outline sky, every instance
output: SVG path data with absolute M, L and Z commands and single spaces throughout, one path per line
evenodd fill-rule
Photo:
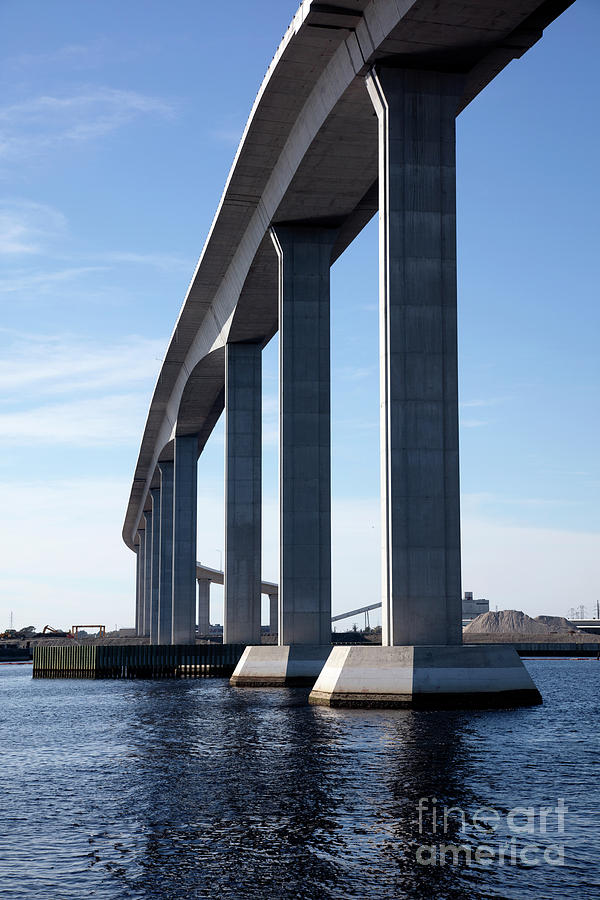
M 219 4 L 155 0 L 0 0 L 0 631 L 14 614 L 15 627 L 104 623 L 110 628 L 134 624 L 134 555 L 122 543 L 121 532 L 144 423 L 162 357 L 218 203 L 247 115 L 271 58 L 296 9 L 296 0 L 233 0 Z M 495 607 L 564 615 L 583 603 L 591 616 L 600 593 L 600 395 L 598 234 L 600 133 L 597 52 L 600 16 L 598 0 L 577 0 L 521 60 L 512 62 L 463 112 L 457 122 L 459 352 L 463 586 Z M 332 545 L 334 614 L 380 600 L 377 222 L 373 220 L 332 269 Z M 275 337 L 263 352 L 263 578 L 277 581 L 277 343 Z M 223 548 L 223 422 L 219 422 L 199 462 L 198 559 L 220 568 Z M 213 587 L 212 622 L 222 622 L 222 588 Z

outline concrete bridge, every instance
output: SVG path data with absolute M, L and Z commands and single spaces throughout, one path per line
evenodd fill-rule
M 200 634 L 204 635 L 209 633 L 210 623 L 210 583 L 224 585 L 224 571 L 206 566 L 197 561 L 196 568 L 196 576 L 198 588 L 196 626 Z M 262 581 L 260 588 L 260 593 L 269 596 L 269 625 L 271 634 L 276 634 L 278 627 L 278 584 Z M 151 608 L 145 612 L 149 619 L 151 615 Z M 137 628 L 138 634 L 142 632 Z
M 198 585 L 196 627 L 200 635 L 209 635 L 210 625 L 210 584 L 224 585 L 224 571 L 196 563 L 196 577 Z M 270 582 L 261 582 L 261 593 L 269 598 L 269 629 L 271 634 L 278 634 L 278 585 Z M 330 617 L 332 624 L 346 619 L 353 618 L 361 614 L 380 609 L 382 605 L 380 601 L 369 605 Z
M 197 461 L 217 420 L 225 409 L 225 511 L 224 642 L 249 645 L 232 678 L 235 684 L 282 683 L 319 678 L 310 697 L 315 702 L 349 704 L 536 702 L 540 696 L 518 660 L 504 649 L 462 647 L 459 511 L 456 311 L 455 118 L 510 61 L 523 55 L 572 0 L 346 0 L 321 3 L 304 0 L 277 50 L 254 103 L 216 214 L 171 338 L 149 409 L 123 529 L 124 542 L 138 554 L 136 629 L 156 644 L 193 642 L 195 631 Z M 382 494 L 383 648 L 331 648 L 329 267 L 378 211 L 380 226 L 380 331 Z M 278 600 L 279 647 L 260 647 L 261 539 L 261 351 L 278 329 L 280 338 L 280 588 Z

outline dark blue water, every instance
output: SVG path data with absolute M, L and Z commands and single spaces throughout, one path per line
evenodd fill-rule
M 600 897 L 598 862 L 600 807 L 598 704 L 600 665 L 596 660 L 542 660 L 526 662 L 546 700 L 542 707 L 488 712 L 335 711 L 306 705 L 306 690 L 231 688 L 225 680 L 154 682 L 32 680 L 30 666 L 0 666 L 0 897 L 57 900 L 96 898 L 369 898 L 461 898 L 531 898 L 535 900 Z M 439 843 L 475 849 L 487 844 L 478 861 L 461 850 L 454 865 L 451 851 L 439 865 Z M 541 830 L 539 807 L 555 807 L 564 798 L 564 832 L 556 813 L 546 814 L 546 831 Z M 441 816 L 444 805 L 461 809 L 447 814 L 446 832 L 433 827 L 432 808 Z M 509 825 L 506 814 L 516 807 L 533 807 L 533 813 L 514 813 Z M 471 820 L 481 806 L 491 807 L 475 824 Z M 504 845 L 504 865 L 497 859 Z

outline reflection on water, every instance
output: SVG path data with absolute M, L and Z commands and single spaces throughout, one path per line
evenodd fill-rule
M 544 707 L 488 712 L 343 711 L 307 706 L 305 690 L 231 688 L 226 681 L 124 682 L 32 681 L 27 667 L 0 667 L 0 724 L 2 739 L 0 898 L 155 898 L 394 898 L 506 898 L 592 897 L 600 894 L 596 862 L 599 798 L 596 731 L 600 666 L 596 661 L 538 660 L 528 664 L 545 698 Z M 562 867 L 543 862 L 543 850 L 557 840 L 555 832 L 516 833 L 506 825 L 513 807 L 554 807 L 561 796 L 567 806 Z M 432 850 L 442 843 L 472 848 L 486 843 L 494 850 L 511 839 L 515 848 L 539 843 L 541 865 L 499 864 L 497 859 L 467 865 L 464 849 L 457 865 L 432 863 Z M 494 828 L 476 828 L 471 819 L 479 807 L 492 807 Z M 455 808 L 442 829 L 443 808 Z

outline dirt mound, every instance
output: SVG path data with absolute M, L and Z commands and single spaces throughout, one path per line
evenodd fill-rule
M 534 635 L 549 634 L 557 630 L 539 619 L 534 619 L 521 611 L 513 610 L 504 610 L 500 611 L 489 611 L 478 616 L 464 629 L 464 633 L 509 634 L 523 634 Z
M 548 626 L 553 633 L 577 633 L 577 628 L 568 621 L 565 617 L 557 616 L 542 615 L 535 617 L 535 620 Z

